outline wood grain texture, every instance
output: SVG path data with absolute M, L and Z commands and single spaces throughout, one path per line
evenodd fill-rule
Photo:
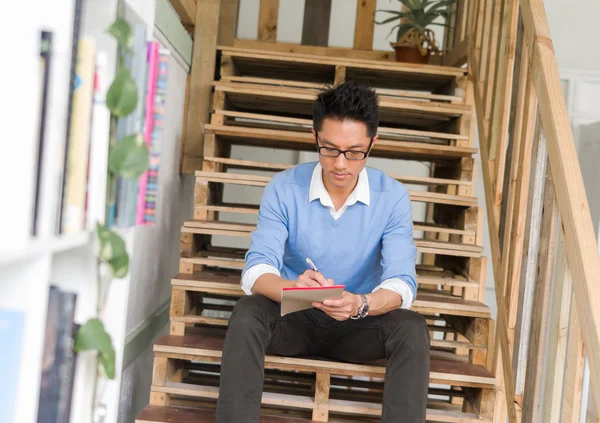
M 185 166 L 185 156 L 201 158 L 203 154 L 203 146 L 204 138 L 203 125 L 209 121 L 210 102 L 216 62 L 216 52 L 220 6 L 220 0 L 197 0 L 196 9 L 196 24 L 194 28 L 194 36 L 195 40 L 192 61 L 189 91 L 189 101 L 187 111 L 184 150 L 184 160 L 183 171 L 187 173 L 191 170 Z
M 279 0 L 260 0 L 259 21 L 257 38 L 259 41 L 263 41 L 275 43 L 277 40 L 277 32 L 279 8 Z
M 170 2 L 173 7 L 181 20 L 181 24 L 185 27 L 192 27 L 195 25 L 196 13 L 196 0 L 170 0 Z
M 375 0 L 357 0 L 357 10 L 356 15 L 353 48 L 359 50 L 372 50 L 373 43 L 374 23 L 374 14 L 376 9 L 377 1 Z

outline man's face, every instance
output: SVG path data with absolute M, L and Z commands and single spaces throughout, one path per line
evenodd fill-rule
M 324 119 L 322 130 L 317 133 L 319 147 L 336 148 L 340 150 L 349 150 L 363 152 L 367 151 L 371 142 L 367 132 L 367 128 L 364 123 L 350 120 L 342 121 L 331 119 Z M 352 190 L 356 184 L 360 173 L 366 164 L 366 159 L 362 160 L 348 160 L 342 153 L 337 157 L 325 157 L 319 153 L 319 161 L 323 168 L 323 178 L 325 186 L 328 190 Z M 373 145 L 378 137 L 373 138 Z M 315 134 L 314 128 L 312 133 Z

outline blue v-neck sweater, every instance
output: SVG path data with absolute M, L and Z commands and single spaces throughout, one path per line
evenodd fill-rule
M 295 281 L 308 267 L 305 258 L 310 257 L 323 275 L 345 286 L 345 290 L 354 293 L 370 293 L 382 282 L 391 278 L 400 278 L 408 284 L 416 299 L 416 276 L 415 267 L 417 251 L 414 241 L 410 197 L 404 186 L 381 171 L 367 167 L 370 192 L 370 206 L 358 202 L 347 209 L 337 221 L 331 215 L 329 209 L 316 200 L 309 202 L 309 190 L 312 174 L 316 163 L 306 163 L 276 174 L 266 188 L 260 205 L 257 228 L 252 234 L 243 272 L 257 264 L 268 264 L 279 270 L 282 278 Z

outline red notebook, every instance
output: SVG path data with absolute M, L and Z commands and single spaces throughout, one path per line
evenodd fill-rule
M 344 285 L 334 285 L 332 286 L 327 286 L 299 288 L 294 287 L 290 288 L 283 288 L 281 302 L 281 316 L 294 312 L 312 308 L 312 302 L 321 302 L 328 299 L 337 299 L 341 297 L 344 289 Z

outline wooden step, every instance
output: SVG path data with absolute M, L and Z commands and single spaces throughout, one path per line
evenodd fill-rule
M 218 109 L 214 109 L 213 116 L 225 118 L 225 124 L 232 126 L 240 126 L 261 127 L 267 129 L 273 129 L 292 130 L 302 132 L 309 132 L 313 126 L 312 119 L 299 118 L 275 115 L 265 113 L 243 112 Z M 448 132 L 437 132 L 425 130 L 420 130 L 379 126 L 377 131 L 380 137 L 393 141 L 417 142 L 424 143 L 444 145 L 449 145 L 453 141 L 468 141 L 469 137 L 465 135 L 456 134 Z
M 465 69 L 427 65 L 420 65 L 334 57 L 324 57 L 294 53 L 270 52 L 266 50 L 252 50 L 233 47 L 218 47 L 222 53 L 221 68 L 221 75 L 236 76 L 265 77 L 327 84 L 335 82 L 336 70 L 342 68 L 346 79 L 378 87 L 397 89 L 421 90 L 433 92 L 451 93 L 453 87 L 448 86 L 454 81 L 465 76 Z
M 482 303 L 475 301 L 465 300 L 461 298 L 429 290 L 425 291 L 421 290 L 413 302 L 412 309 L 422 314 L 431 315 L 443 315 L 469 317 L 489 319 L 491 315 L 489 307 Z M 172 286 L 186 290 L 224 295 L 234 297 L 240 297 L 245 295 L 241 289 L 240 284 L 241 276 L 240 272 L 223 270 L 214 272 L 210 271 L 193 274 L 180 273 L 171 279 Z M 444 278 L 423 277 L 418 275 L 416 280 L 419 285 L 436 284 Z M 446 278 L 448 284 L 468 283 L 468 281 L 458 279 Z
M 234 144 L 264 146 L 272 148 L 278 148 L 308 151 L 316 151 L 314 135 L 309 132 L 301 132 L 234 126 L 208 124 L 204 127 L 207 134 L 215 134 L 220 140 Z M 390 140 L 381 137 L 373 147 L 370 154 L 371 157 L 381 157 L 414 160 L 453 160 L 472 156 L 477 153 L 477 149 L 469 147 L 461 147 L 431 144 L 419 142 L 406 142 Z
M 215 423 L 215 412 L 214 408 L 195 408 L 185 407 L 163 406 L 154 406 L 148 405 L 142 411 L 135 420 L 136 423 Z M 260 419 L 260 423 L 291 423 L 312 422 L 312 419 L 306 418 L 297 418 L 281 416 L 267 415 L 261 415 Z
M 195 174 L 197 182 L 201 181 L 219 183 L 262 187 L 266 187 L 272 178 L 272 176 L 267 176 L 236 173 L 200 171 L 196 171 Z M 434 192 L 409 190 L 408 191 L 412 201 L 439 204 L 443 204 L 464 207 L 472 207 L 478 205 L 478 197 L 454 195 Z
M 323 84 L 309 82 L 259 77 L 239 76 L 231 76 L 223 75 L 220 80 L 224 82 L 264 85 L 270 85 L 280 87 L 306 88 L 318 90 L 323 89 Z M 375 90 L 380 97 L 388 97 L 414 99 L 442 102 L 462 102 L 464 97 L 453 95 L 447 95 L 433 94 L 424 92 L 404 90 L 380 88 L 375 87 Z
M 251 233 L 256 229 L 256 224 L 238 223 L 203 220 L 194 220 L 185 222 L 181 230 L 184 233 L 189 233 L 211 235 L 218 235 L 244 237 L 250 237 Z M 462 257 L 480 257 L 483 252 L 483 247 L 478 245 L 423 239 L 414 239 L 415 243 L 419 252 Z
M 296 165 L 289 164 L 271 163 L 255 161 L 218 157 L 205 157 L 204 162 L 216 163 L 224 165 L 229 169 L 257 170 L 260 171 L 282 171 L 295 167 Z M 389 176 L 403 183 L 413 185 L 420 185 L 433 187 L 440 186 L 472 186 L 471 181 L 467 180 L 448 179 L 406 175 L 394 174 L 389 174 Z
M 225 332 L 221 329 L 211 328 L 194 328 L 191 333 L 184 336 L 162 335 L 154 346 L 155 356 L 201 362 L 220 362 Z M 265 359 L 265 368 L 310 373 L 324 373 L 333 375 L 358 376 L 381 378 L 385 377 L 385 359 L 376 363 L 356 364 L 317 359 L 285 357 L 267 355 Z M 495 378 L 482 366 L 453 361 L 437 360 L 431 360 L 430 371 L 430 383 L 463 387 L 484 388 L 495 388 Z
M 215 95 L 223 93 L 227 109 L 242 112 L 258 112 L 308 118 L 312 117 L 312 107 L 319 90 L 308 88 L 279 87 L 266 85 L 245 84 L 222 82 L 214 82 Z M 382 126 L 408 126 L 412 129 L 418 129 L 428 130 L 434 126 L 459 120 L 463 118 L 470 119 L 472 112 L 472 107 L 456 104 L 388 97 L 382 97 L 379 101 L 379 121 Z M 460 135 L 468 135 L 467 131 Z M 459 128 L 458 124 L 453 128 Z

